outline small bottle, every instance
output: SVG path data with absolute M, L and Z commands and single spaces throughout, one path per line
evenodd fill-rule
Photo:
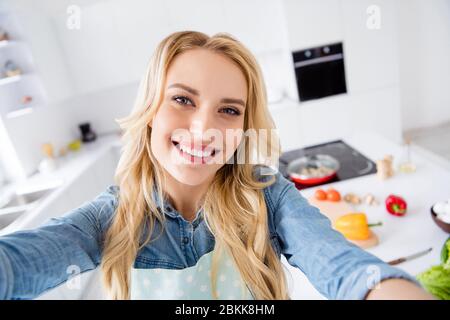
M 403 173 L 412 173 L 416 171 L 416 165 L 412 162 L 411 155 L 411 151 L 410 140 L 405 138 L 405 142 L 403 148 L 402 156 L 399 163 L 399 171 Z
M 55 160 L 53 145 L 50 143 L 44 143 L 41 147 L 43 153 L 44 153 L 45 157 L 41 161 L 39 164 L 38 169 L 41 173 L 47 173 L 56 170 L 57 166 L 56 159 Z

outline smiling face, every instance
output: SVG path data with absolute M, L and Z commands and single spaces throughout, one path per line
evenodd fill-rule
M 164 99 L 152 122 L 151 146 L 152 151 L 160 165 L 173 177 L 180 182 L 189 185 L 199 185 L 212 179 L 214 175 L 234 153 L 241 141 L 247 97 L 247 85 L 244 75 L 237 65 L 227 57 L 205 49 L 193 49 L 182 53 L 173 60 L 168 70 L 164 90 Z M 235 133 L 236 138 L 230 139 L 225 138 L 231 133 Z

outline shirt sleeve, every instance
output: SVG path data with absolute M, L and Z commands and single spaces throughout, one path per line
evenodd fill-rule
M 85 203 L 79 207 L 68 212 L 60 217 L 51 219 L 41 227 L 31 230 L 19 231 L 0 237 L 0 299 L 32 299 L 49 289 L 54 287 L 66 281 L 71 276 L 96 268 L 100 264 L 103 232 L 108 219 L 114 210 L 115 186 L 110 186 L 107 190 L 98 196 L 92 201 Z
M 315 207 L 309 204 L 296 188 L 294 184 L 278 174 L 277 181 L 279 192 L 278 191 L 275 213 L 275 225 L 282 252 L 289 264 L 300 269 L 319 292 L 329 299 L 365 299 L 369 292 L 377 286 L 383 280 L 393 278 L 401 278 L 409 280 L 420 286 L 414 277 L 403 271 L 384 262 L 375 256 L 346 240 L 342 234 L 332 229 L 331 221 Z

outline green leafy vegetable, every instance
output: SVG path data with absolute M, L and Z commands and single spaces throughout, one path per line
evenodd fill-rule
M 450 270 L 450 260 L 449 256 L 450 248 L 450 237 L 445 243 L 442 249 L 441 254 L 441 262 L 444 268 L 445 269 Z
M 443 300 L 450 300 L 450 238 L 445 242 L 441 252 L 441 265 L 433 266 L 429 269 L 419 274 L 417 277 L 418 280 L 426 290 L 436 297 Z
M 427 291 L 436 297 L 443 300 L 450 300 L 450 270 L 446 270 L 442 265 L 432 267 L 426 271 L 418 275 L 417 278 Z

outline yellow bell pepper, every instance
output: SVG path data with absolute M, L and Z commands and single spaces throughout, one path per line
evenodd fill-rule
M 341 216 L 335 222 L 334 226 L 336 230 L 342 233 L 347 239 L 352 240 L 367 240 L 370 236 L 370 232 L 368 223 L 366 215 L 363 213 L 352 213 Z

